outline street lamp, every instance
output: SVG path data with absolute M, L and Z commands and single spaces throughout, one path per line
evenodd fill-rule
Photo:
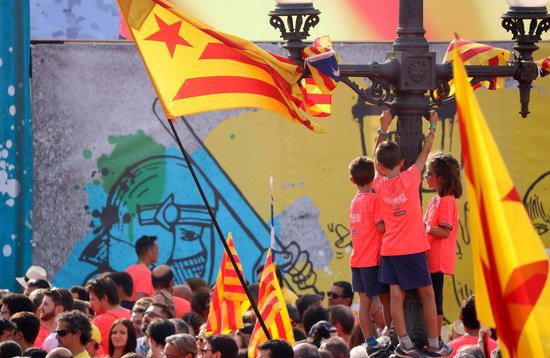
M 449 82 L 453 76 L 452 65 L 448 63 L 440 64 L 436 63 L 435 52 L 430 52 L 423 25 L 423 0 L 399 0 L 399 24 L 392 50 L 386 54 L 386 59 L 382 64 L 372 60 L 369 64 L 340 65 L 340 80 L 358 94 L 360 99 L 375 105 L 389 108 L 393 114 L 397 116 L 397 141 L 401 147 L 406 167 L 415 162 L 420 151 L 423 139 L 422 128 L 422 117 L 427 115 L 430 109 L 438 108 L 455 99 L 450 94 Z M 532 53 L 538 49 L 537 44 L 541 39 L 541 35 L 550 28 L 550 16 L 546 9 L 547 0 L 507 0 L 510 6 L 509 11 L 501 16 L 504 29 L 512 34 L 514 54 L 512 61 L 504 66 L 465 66 L 473 84 L 483 81 L 493 81 L 497 77 L 512 77 L 518 82 L 521 107 L 520 114 L 525 118 L 529 113 L 529 105 L 531 85 L 538 75 L 538 66 L 534 63 Z M 309 36 L 309 31 L 318 24 L 320 11 L 315 8 L 312 0 L 276 0 L 277 4 L 274 10 L 269 13 L 271 25 L 279 30 L 284 41 L 283 47 L 288 50 L 290 58 L 303 67 L 301 51 L 307 46 L 304 42 Z M 405 301 L 405 312 L 409 334 L 418 343 L 426 340 L 418 300 L 409 292 Z M 363 88 L 351 79 L 355 77 L 368 78 L 372 84 L 367 88 Z
M 392 51 L 387 53 L 385 62 L 381 63 L 372 60 L 369 64 L 348 65 L 340 64 L 340 81 L 345 83 L 365 101 L 375 105 L 389 108 L 397 118 L 397 142 L 401 145 L 406 167 L 414 162 L 421 148 L 423 138 L 421 118 L 431 109 L 439 107 L 454 99 L 449 95 L 449 82 L 452 78 L 452 64 L 436 64 L 435 52 L 430 52 L 423 25 L 423 0 L 400 0 L 399 11 L 399 24 Z M 538 76 L 538 69 L 531 54 L 539 48 L 535 44 L 540 41 L 542 34 L 550 28 L 550 17 L 546 8 L 547 0 L 507 0 L 510 6 L 509 11 L 502 15 L 502 26 L 513 35 L 515 53 L 513 61 L 504 66 L 465 66 L 473 82 L 492 81 L 496 77 L 513 77 L 518 83 L 521 107 L 520 114 L 525 118 L 529 113 L 529 104 L 531 84 Z M 277 4 L 274 10 L 269 13 L 271 25 L 279 30 L 284 41 L 283 47 L 288 50 L 290 59 L 303 66 L 301 52 L 307 45 L 304 41 L 309 35 L 309 31 L 318 24 L 320 11 L 315 8 L 312 0 L 276 0 Z M 368 78 L 372 84 L 367 88 L 363 88 L 351 79 L 355 77 Z

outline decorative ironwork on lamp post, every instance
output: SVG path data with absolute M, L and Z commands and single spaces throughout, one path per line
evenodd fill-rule
M 392 51 L 387 53 L 385 62 L 380 63 L 373 61 L 367 64 L 348 65 L 340 64 L 340 79 L 366 102 L 391 109 L 392 113 L 397 116 L 397 142 L 401 145 L 406 167 L 415 161 L 420 151 L 423 139 L 422 128 L 422 117 L 426 116 L 429 110 L 439 107 L 455 99 L 450 96 L 449 81 L 453 78 L 452 65 L 448 63 L 437 64 L 435 53 L 430 51 L 423 24 L 423 0 L 399 0 L 399 24 Z M 531 85 L 538 75 L 538 66 L 534 63 L 532 54 L 538 49 L 537 44 L 541 39 L 541 35 L 550 28 L 550 18 L 546 6 L 547 0 L 507 0 L 510 6 L 509 11 L 502 15 L 502 25 L 506 31 L 511 32 L 515 51 L 513 61 L 504 66 L 465 66 L 473 84 L 483 81 L 494 81 L 494 77 L 509 77 L 515 79 L 518 83 L 521 107 L 520 114 L 525 118 L 529 113 L 529 105 Z M 313 0 L 276 0 L 277 4 L 275 9 L 269 13 L 271 25 L 280 31 L 291 59 L 303 66 L 301 52 L 307 45 L 304 41 L 309 35 L 309 30 L 319 23 L 319 11 L 313 5 Z M 405 312 L 409 334 L 418 343 L 424 340 L 425 334 L 421 320 L 419 302 L 409 295 L 405 302 Z M 351 79 L 356 77 L 369 79 L 372 84 L 367 88 L 363 88 Z
M 452 100 L 449 96 L 449 82 L 452 78 L 452 64 L 436 64 L 435 52 L 430 52 L 423 24 L 423 0 L 399 0 L 399 24 L 392 51 L 387 53 L 386 62 L 380 63 L 373 61 L 367 64 L 340 65 L 340 79 L 359 95 L 363 100 L 372 104 L 389 108 L 397 118 L 397 142 L 401 145 L 406 165 L 414 162 L 420 150 L 423 138 L 421 118 L 431 109 L 439 107 Z M 540 41 L 542 34 L 550 28 L 550 17 L 546 8 L 547 0 L 507 0 L 510 5 L 509 11 L 502 16 L 502 26 L 513 35 L 515 53 L 513 62 L 505 66 L 466 66 L 468 73 L 472 78 L 473 83 L 484 81 L 491 81 L 496 77 L 510 77 L 517 80 L 520 94 L 521 114 L 525 118 L 529 113 L 529 104 L 531 84 L 538 76 L 538 69 L 531 54 L 539 48 L 535 44 Z M 290 58 L 303 65 L 301 50 L 308 45 L 304 42 L 309 35 L 309 30 L 319 23 L 320 11 L 315 8 L 312 0 L 278 0 L 275 9 L 269 13 L 271 25 L 280 31 L 284 42 L 283 47 L 289 51 Z M 367 88 L 363 88 L 351 79 L 356 77 L 367 78 L 373 83 Z

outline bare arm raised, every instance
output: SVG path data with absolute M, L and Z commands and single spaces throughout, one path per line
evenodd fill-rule
M 429 112 L 429 119 L 430 125 L 429 130 L 425 138 L 423 146 L 420 152 L 414 165 L 416 165 L 421 172 L 425 165 L 428 156 L 431 150 L 435 134 L 435 129 L 437 123 L 439 119 L 438 113 L 433 110 Z

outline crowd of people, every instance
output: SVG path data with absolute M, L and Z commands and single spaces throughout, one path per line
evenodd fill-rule
M 318 357 L 335 358 L 387 356 L 391 353 L 398 357 L 484 357 L 484 351 L 498 356 L 498 345 L 490 335 L 496 333 L 482 329 L 476 315 L 474 296 L 465 299 L 451 335 L 441 337 L 443 326 L 443 291 L 444 275 L 453 275 L 458 216 L 456 200 L 462 193 L 459 164 L 450 154 L 439 153 L 429 156 L 438 118 L 435 112 L 430 113 L 430 126 L 417 161 L 404 171 L 400 148 L 396 143 L 385 140 L 393 116 L 387 111 L 381 115 L 375 158 L 359 157 L 350 163 L 350 180 L 359 189 L 350 206 L 350 229 L 353 249 L 350 259 L 351 282 L 336 281 L 326 295 L 306 294 L 299 296 L 284 286 L 280 269 L 277 274 L 293 329 L 294 343 L 275 338 L 249 348 L 250 337 L 257 319 L 252 308 L 243 314 L 244 327 L 226 333 L 209 335 L 205 328 L 210 308 L 211 288 L 202 278 L 192 278 L 176 286 L 174 272 L 169 265 L 157 265 L 159 249 L 155 236 L 142 236 L 135 244 L 137 263 L 120 272 L 106 272 L 88 281 L 85 285 L 65 288 L 51 287 L 46 270 L 39 266 L 31 266 L 24 277 L 17 278 L 24 293 L 1 292 L 0 358 L 22 356 L 36 358 L 48 357 L 175 358 L 205 357 L 232 358 L 253 356 L 267 358 Z M 414 342 L 408 334 L 403 307 L 405 290 L 417 290 L 421 302 L 427 342 Z M 436 192 L 423 216 L 418 191 L 425 165 L 427 185 Z M 257 302 L 259 285 L 256 281 L 247 287 L 253 299 Z M 356 293 L 359 301 L 358 313 L 351 309 Z

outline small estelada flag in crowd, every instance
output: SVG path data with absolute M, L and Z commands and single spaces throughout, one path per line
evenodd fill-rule
M 227 252 L 224 252 L 221 262 L 217 279 L 212 291 L 210 308 L 206 324 L 206 334 L 226 334 L 233 330 L 239 329 L 243 327 L 242 314 L 242 304 L 249 301 Z M 230 251 L 242 275 L 243 272 L 241 262 L 237 254 L 233 238 L 231 233 L 229 233 L 226 241 L 230 249 Z
M 209 111 L 236 108 L 261 108 L 270 110 L 301 124 L 312 130 L 322 130 L 299 109 L 304 97 L 298 83 L 304 71 L 291 60 L 265 51 L 250 41 L 219 31 L 189 16 L 169 0 L 117 0 L 126 20 L 137 48 L 146 66 L 147 70 L 168 118 L 175 118 L 180 116 Z
M 306 65 L 310 71 L 314 82 L 323 94 L 330 94 L 336 87 L 340 75 L 338 61 L 336 52 L 333 50 L 331 41 L 328 36 L 323 36 L 316 39 L 312 44 L 312 45 L 302 50 L 302 56 L 304 59 Z
M 260 283 L 258 299 L 258 308 L 272 339 L 281 339 L 293 344 L 294 340 L 293 332 L 291 323 L 284 298 L 276 274 L 276 267 L 273 258 L 271 249 L 269 249 L 259 283 Z M 248 349 L 248 357 L 253 358 L 257 356 L 257 347 L 266 341 L 267 338 L 259 322 L 257 320 L 250 338 Z
M 504 66 L 508 64 L 510 57 L 510 51 L 500 48 L 462 39 L 457 35 L 455 35 L 455 39 L 450 44 L 444 57 L 443 62 L 452 62 L 455 48 L 457 50 L 463 63 L 466 65 L 493 66 Z M 481 81 L 471 86 L 475 89 L 483 86 L 489 89 L 494 90 L 504 88 L 505 81 L 505 77 L 496 77 L 491 79 L 491 81 Z M 450 95 L 454 94 L 454 79 L 448 82 L 451 88 Z
M 322 93 L 319 87 L 315 83 L 314 78 L 307 78 L 302 81 L 302 89 L 304 97 L 304 100 L 300 106 L 300 108 L 310 115 L 317 117 L 329 117 L 331 113 L 332 93 L 326 94 Z
M 454 53 L 453 68 L 456 90 L 456 103 L 459 120 L 460 135 L 469 207 L 467 220 L 472 240 L 472 257 L 474 269 L 476 310 L 480 321 L 485 325 L 496 328 L 504 357 L 550 357 L 550 285 L 548 279 L 549 259 L 542 242 L 532 225 L 487 124 L 469 82 L 458 48 Z

